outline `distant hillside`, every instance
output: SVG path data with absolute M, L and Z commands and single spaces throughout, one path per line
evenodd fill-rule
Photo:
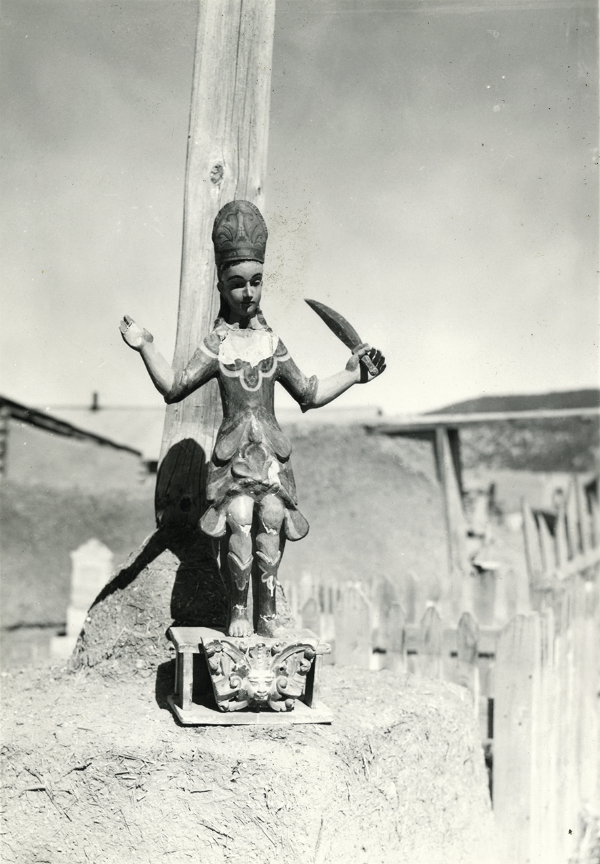
M 572 416 L 565 418 L 550 418 L 535 420 L 517 419 L 478 424 L 462 428 L 460 433 L 463 467 L 471 469 L 480 468 L 556 472 L 596 472 L 600 470 L 600 422 L 598 417 Z
M 500 396 L 483 396 L 448 405 L 429 413 L 476 413 L 514 411 L 589 408 L 600 407 L 600 388 L 585 389 L 539 394 L 516 394 Z

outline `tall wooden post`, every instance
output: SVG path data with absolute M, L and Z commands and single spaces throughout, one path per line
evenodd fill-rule
M 183 368 L 209 331 L 218 311 L 218 296 L 211 238 L 214 218 L 221 206 L 230 200 L 246 199 L 262 207 L 267 150 L 275 0 L 201 0 L 194 70 L 186 171 L 181 279 L 174 365 L 175 369 Z M 195 526 L 202 512 L 205 466 L 210 457 L 221 414 L 218 384 L 211 382 L 182 402 L 167 407 L 155 499 L 158 526 Z

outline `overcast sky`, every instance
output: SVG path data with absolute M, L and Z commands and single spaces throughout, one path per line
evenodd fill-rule
M 276 19 L 266 215 L 270 231 L 263 305 L 265 315 L 304 371 L 326 376 L 344 365 L 347 352 L 302 301 L 307 296 L 335 307 L 388 356 L 388 372 L 371 386 L 354 388 L 337 404 L 375 404 L 389 414 L 426 410 L 475 395 L 567 389 L 598 385 L 597 8 L 593 2 L 428 3 L 409 0 L 279 0 Z M 125 311 L 149 329 L 167 358 L 172 357 L 177 310 L 185 157 L 197 8 L 193 0 L 36 0 L 3 0 L 2 55 L 2 394 L 34 406 L 87 404 L 96 390 L 104 404 L 161 404 L 138 358 L 122 344 L 116 325 Z

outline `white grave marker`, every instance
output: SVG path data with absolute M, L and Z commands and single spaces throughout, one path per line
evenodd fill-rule
M 78 636 L 84 624 L 88 610 L 102 589 L 111 578 L 113 571 L 113 554 L 109 548 L 99 540 L 92 538 L 71 553 L 72 566 L 70 603 L 66 613 L 66 635 L 55 637 L 51 644 L 51 653 L 57 657 L 68 657 L 74 648 Z

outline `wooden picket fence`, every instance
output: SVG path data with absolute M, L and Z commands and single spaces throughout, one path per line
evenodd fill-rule
M 494 722 L 494 807 L 497 821 L 506 839 L 509 859 L 517 864 L 565 864 L 569 862 L 598 861 L 599 857 L 583 857 L 582 847 L 597 841 L 596 855 L 600 857 L 600 834 L 593 840 L 598 824 L 600 796 L 600 623 L 599 574 L 600 554 L 597 481 L 586 491 L 578 478 L 574 477 L 555 519 L 552 533 L 544 515 L 536 515 L 523 503 L 523 520 L 533 612 L 514 617 L 500 633 L 496 650 Z M 596 816 L 586 822 L 585 814 Z
M 409 622 L 390 581 L 384 578 L 371 587 L 358 583 L 316 585 L 307 600 L 291 585 L 286 589 L 296 618 L 333 645 L 332 662 L 375 670 L 384 668 L 447 680 L 469 688 L 490 764 L 493 750 L 493 804 L 497 822 L 506 844 L 506 860 L 518 864 L 589 864 L 577 851 L 592 843 L 600 821 L 600 528 L 597 480 L 586 487 L 575 476 L 552 522 L 523 503 L 523 528 L 528 574 L 530 609 L 499 626 L 479 626 L 470 610 L 463 613 L 455 627 L 443 622 L 435 604 L 429 603 L 419 623 Z
M 296 620 L 315 632 L 332 646 L 332 654 L 326 656 L 329 663 L 373 670 L 389 669 L 397 673 L 408 672 L 422 676 L 438 678 L 468 687 L 473 695 L 474 711 L 478 717 L 482 739 L 487 743 L 491 736 L 493 696 L 493 665 L 498 629 L 491 626 L 480 626 L 471 611 L 464 611 L 456 625 L 443 621 L 435 603 L 428 604 L 419 622 L 409 622 L 403 606 L 397 598 L 396 589 L 386 577 L 370 586 L 354 582 L 313 586 L 312 594 L 301 604 L 295 586 L 284 586 Z

